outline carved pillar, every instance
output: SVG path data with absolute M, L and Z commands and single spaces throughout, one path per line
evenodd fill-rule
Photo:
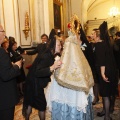
M 68 6 L 67 4 L 68 8 L 67 9 L 68 11 L 68 21 L 69 21 L 72 15 L 72 9 L 71 0 L 66 1 L 68 2 Z
M 86 1 L 82 0 L 82 2 L 81 9 L 82 7 L 81 12 L 81 23 L 83 27 L 85 23 L 86 23 L 87 19 L 87 10 L 88 4 L 86 4 Z
M 35 19 L 35 24 L 34 22 L 35 28 L 35 37 L 37 42 L 41 42 L 41 34 L 45 33 L 44 32 L 44 13 L 43 0 L 35 0 L 34 3 L 35 1 L 34 5 L 34 9 Z
M 3 12 L 4 14 L 3 7 L 3 2 L 4 1 L 0 0 L 0 25 L 1 23 L 4 28 L 4 21 Z
M 44 23 L 45 33 L 49 35 L 50 29 L 51 31 L 50 26 L 50 15 L 52 15 L 52 11 L 50 14 L 49 11 L 51 8 L 49 8 L 49 4 L 51 3 L 51 0 L 43 0 L 44 2 L 43 1 L 44 9 Z

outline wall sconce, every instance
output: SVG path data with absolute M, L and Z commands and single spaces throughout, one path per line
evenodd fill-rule
M 25 35 L 26 41 L 27 39 L 27 38 L 29 35 L 30 28 L 29 27 L 29 17 L 28 12 L 26 12 L 25 17 L 25 29 L 23 31 Z

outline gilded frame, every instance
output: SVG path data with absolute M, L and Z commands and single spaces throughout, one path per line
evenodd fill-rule
M 59 29 L 62 31 L 63 31 L 63 4 L 58 0 L 53 0 L 53 8 L 54 22 L 54 27 L 56 30 Z

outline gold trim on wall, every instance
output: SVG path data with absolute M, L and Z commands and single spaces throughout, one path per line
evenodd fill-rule
M 23 29 L 21 29 L 25 26 L 21 26 L 20 15 L 20 9 L 19 4 L 19 0 L 17 0 L 18 8 L 18 13 L 19 23 L 20 37 L 20 45 L 23 46 L 31 46 L 32 39 L 31 35 L 32 37 L 31 32 L 31 30 L 29 34 L 30 40 L 29 44 L 24 45 L 23 43 L 22 45 L 22 35 Z M 30 18 L 29 16 L 30 29 L 31 27 L 31 21 L 30 8 L 30 4 L 29 0 L 28 1 L 28 11 Z M 23 19 L 24 19 L 24 18 L 23 17 Z
M 30 0 L 28 0 L 29 12 L 29 17 L 30 29 L 31 27 L 31 12 L 30 14 L 31 10 L 30 7 L 31 9 L 30 4 Z M 30 30 L 30 35 L 31 41 L 32 43 L 32 35 Z
M 26 12 L 25 15 L 25 27 L 23 31 L 24 34 L 26 39 L 26 41 L 29 36 L 30 29 L 29 24 L 29 20 L 30 22 L 28 12 Z

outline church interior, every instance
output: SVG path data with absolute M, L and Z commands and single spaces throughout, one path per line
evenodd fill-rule
M 71 16 L 75 14 L 77 15 L 80 21 L 80 23 L 87 37 L 91 36 L 91 32 L 94 28 L 98 28 L 103 21 L 106 21 L 108 25 L 108 29 L 109 35 L 115 38 L 115 33 L 120 30 L 120 0 L 0 0 L 0 23 L 3 27 L 5 31 L 7 37 L 14 37 L 17 44 L 19 46 L 27 51 L 30 51 L 34 49 L 38 44 L 42 42 L 41 39 L 41 35 L 45 33 L 49 36 L 51 29 L 55 29 L 58 33 L 59 30 L 63 36 L 67 37 L 68 35 L 68 29 L 67 25 L 70 20 Z M 16 107 L 16 108 L 14 116 L 14 120 L 24 120 L 24 117 L 22 115 L 22 106 L 23 98 L 21 98 L 20 101 Z M 117 97 L 115 104 L 114 111 L 111 115 L 113 120 L 120 120 L 120 98 L 118 99 Z M 37 55 L 22 55 L 25 60 L 24 62 L 24 66 L 25 74 L 29 73 L 28 72 L 27 66 L 29 66 L 34 60 L 36 56 Z M 97 104 L 93 106 L 94 110 L 94 120 L 102 120 L 105 118 L 96 116 L 97 112 L 101 111 L 102 107 L 102 101 L 100 97 L 100 101 Z M 31 115 L 30 120 L 39 120 L 38 113 L 36 109 L 33 109 Z M 46 114 L 46 120 L 51 120 L 51 115 L 49 111 L 47 109 Z

